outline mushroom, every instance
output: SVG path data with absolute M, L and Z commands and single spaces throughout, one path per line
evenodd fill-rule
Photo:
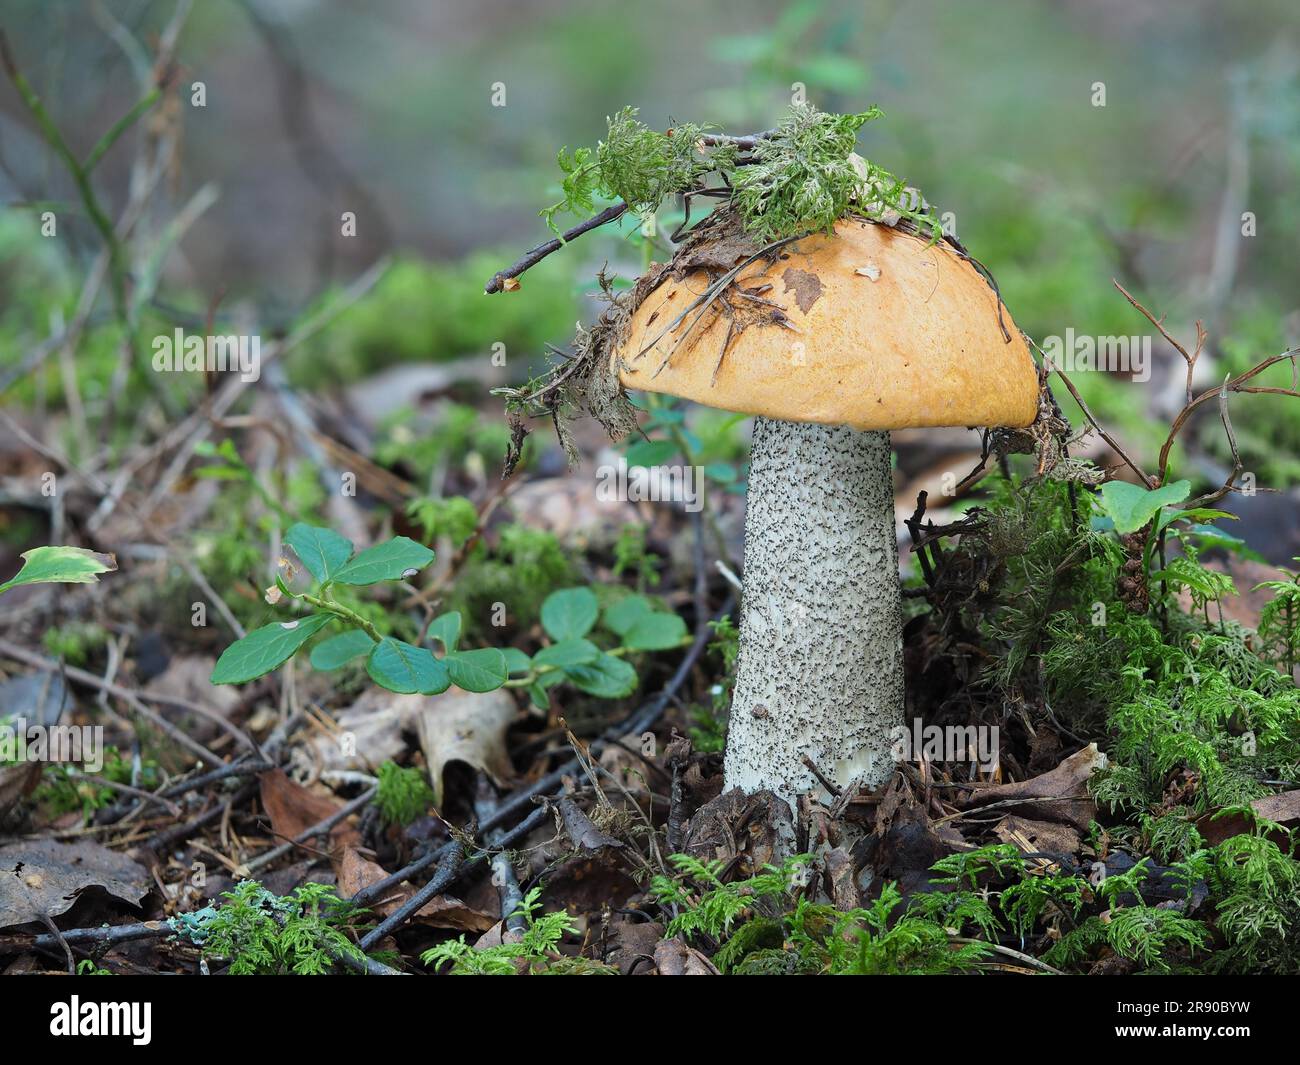
M 703 270 L 676 279 L 670 271 L 636 308 L 611 358 L 624 387 L 665 393 L 725 410 L 755 414 L 747 501 L 739 654 L 725 758 L 725 786 L 750 792 L 769 789 L 793 806 L 801 792 L 825 793 L 824 784 L 880 786 L 893 774 L 893 750 L 904 709 L 901 603 L 889 430 L 914 427 L 1026 427 L 1038 410 L 1038 375 L 1027 344 L 986 279 L 949 245 L 850 215 L 836 224 L 834 234 L 811 235 L 741 269 L 727 298 L 696 304 L 712 280 Z M 753 319 L 754 307 L 767 312 L 767 321 Z

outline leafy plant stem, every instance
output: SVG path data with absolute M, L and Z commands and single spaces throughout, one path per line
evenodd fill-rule
M 307 593 L 303 593 L 297 597 L 320 609 L 333 614 L 342 620 L 361 629 L 378 644 L 383 638 L 373 624 L 357 612 L 328 598 L 315 596 Z

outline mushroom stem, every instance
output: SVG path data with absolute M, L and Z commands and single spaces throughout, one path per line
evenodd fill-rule
M 901 634 L 902 622 L 889 433 L 757 418 L 754 429 L 747 507 L 739 655 L 725 759 L 725 786 L 751 792 L 768 788 L 795 808 L 798 794 L 825 790 L 805 760 L 840 789 L 858 780 L 874 788 L 893 774 L 892 731 L 903 723 L 904 689 Z

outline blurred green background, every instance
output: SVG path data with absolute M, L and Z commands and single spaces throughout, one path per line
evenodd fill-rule
M 1152 333 L 1110 284 L 1117 278 L 1186 340 L 1200 317 L 1211 334 L 1197 382 L 1207 387 L 1300 338 L 1297 175 L 1300 171 L 1300 18 L 1289 0 L 1227 5 L 1203 0 L 1097 0 L 961 3 L 806 0 L 735 3 L 415 2 L 201 0 L 180 37 L 177 158 L 144 223 L 159 228 L 208 183 L 219 194 L 169 257 L 151 310 L 161 324 L 201 321 L 219 295 L 221 317 L 243 308 L 267 333 L 286 328 L 385 252 L 399 260 L 375 291 L 294 357 L 294 376 L 341 385 L 394 364 L 482 356 L 504 343 L 511 381 L 544 364 L 543 344 L 568 342 L 576 319 L 594 316 L 593 275 L 604 261 L 626 278 L 641 271 L 641 251 L 617 231 L 586 238 L 526 276 L 521 292 L 488 298 L 481 293 L 487 275 L 548 235 L 536 211 L 557 198 L 555 150 L 597 141 L 607 115 L 630 102 L 652 126 L 693 118 L 743 132 L 772 126 L 799 87 L 824 111 L 882 106 L 888 117 L 867 127 L 858 149 L 920 188 L 939 210 L 954 212 L 959 238 L 992 270 L 1019 325 L 1031 335 Z M 52 313 L 69 316 L 97 242 L 70 185 L 6 82 L 0 89 L 0 364 L 14 364 L 49 331 Z M 3 19 L 14 55 L 77 151 L 84 153 L 139 95 L 130 42 L 150 44 L 175 10 L 173 0 L 7 0 Z M 1154 378 L 1143 386 L 1098 374 L 1079 375 L 1080 390 L 1129 445 L 1150 458 L 1180 400 L 1182 361 L 1157 339 Z M 1300 403 L 1268 396 L 1243 398 L 1236 421 L 1243 452 L 1262 483 L 1285 489 L 1300 479 Z M 120 211 L 131 182 L 130 133 L 95 173 L 104 201 Z M 38 207 L 52 201 L 69 208 L 59 242 L 38 236 Z M 1227 450 L 1206 432 L 1190 474 L 1210 478 Z M 357 236 L 339 235 L 340 212 L 357 212 Z M 93 368 L 97 337 L 92 328 L 78 357 Z M 206 107 L 190 106 L 191 85 L 205 83 Z M 112 330 L 104 299 L 91 324 Z M 1241 236 L 1242 212 L 1254 213 L 1255 235 Z M 59 382 L 53 368 L 43 394 L 57 401 Z M 1264 383 L 1290 385 L 1285 364 Z M 94 408 L 95 382 L 86 380 L 82 399 Z M 495 84 L 504 86 L 506 106 L 492 106 Z

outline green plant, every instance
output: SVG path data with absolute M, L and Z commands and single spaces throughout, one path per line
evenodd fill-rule
M 369 586 L 380 582 L 406 580 L 433 561 L 434 551 L 401 535 L 356 554 L 350 541 L 329 529 L 298 523 L 291 527 L 285 537 L 314 581 L 314 592 L 293 592 L 279 573 L 267 599 L 275 604 L 286 597 L 308 604 L 318 612 L 293 621 L 273 623 L 256 630 L 226 648 L 218 660 L 211 678 L 213 684 L 243 683 L 270 672 L 296 654 L 316 634 L 335 622 L 344 624 L 346 630 L 317 645 L 310 658 L 316 669 L 331 670 L 364 655 L 369 676 L 384 688 L 401 693 L 439 694 L 454 684 L 467 691 L 486 692 L 502 686 L 507 676 L 505 656 L 494 648 L 459 651 L 460 616 L 450 612 L 434 620 L 429 632 L 442 642 L 447 654 L 439 660 L 430 650 L 381 633 L 372 622 L 330 593 L 337 586 Z
M 69 765 L 54 763 L 45 766 L 41 782 L 32 794 L 37 802 L 45 804 L 55 816 L 79 810 L 84 820 L 89 821 L 96 811 L 110 805 L 120 794 L 101 781 L 122 784 L 132 784 L 133 769 L 132 761 L 122 757 L 116 747 L 108 746 L 103 751 L 103 765 L 98 773 L 87 773 Z M 160 776 L 158 765 L 152 760 L 143 760 L 136 785 L 145 789 L 158 786 Z
M 92 655 L 102 650 L 108 641 L 109 634 L 100 624 L 88 621 L 72 621 L 62 625 L 50 626 L 42 636 L 42 644 L 52 656 L 74 665 L 84 665 Z
M 703 190 L 706 176 L 717 172 L 729 188 L 746 228 L 766 244 L 816 230 L 826 230 L 851 209 L 875 219 L 893 212 L 939 240 L 943 230 L 901 180 L 866 160 L 851 158 L 861 126 L 883 114 L 876 107 L 856 114 L 828 114 L 802 103 L 791 106 L 789 117 L 776 128 L 743 143 L 749 155 L 741 156 L 739 140 L 715 133 L 711 126 L 679 122 L 666 132 L 653 131 L 638 120 L 636 108 L 626 107 L 608 120 L 606 137 L 594 149 L 560 150 L 563 199 L 540 212 L 550 228 L 559 235 L 555 217 L 560 212 L 592 213 L 597 197 L 622 201 L 643 219 L 652 215 L 669 196 Z
M 1300 656 L 1300 571 L 1294 572 L 1283 569 L 1287 579 L 1260 582 L 1253 590 L 1269 590 L 1274 594 L 1261 612 L 1257 631 L 1261 646 L 1261 652 L 1272 661 L 1288 676 L 1292 676 Z
M 893 914 L 903 900 L 895 883 L 885 883 L 880 896 L 870 906 L 842 912 L 830 906 L 810 902 L 802 893 L 810 880 L 811 855 L 799 855 L 748 878 L 725 883 L 721 878 L 724 862 L 677 854 L 668 859 L 676 871 L 673 877 L 655 876 L 649 891 L 662 907 L 678 911 L 665 928 L 666 937 L 679 935 L 721 943 L 712 959 L 723 971 L 741 974 L 820 973 L 835 975 L 965 972 L 989 950 L 981 943 L 954 944 L 945 926 L 928 913 Z M 988 922 L 982 917 L 975 922 L 983 928 Z
M 726 725 L 732 690 L 735 680 L 735 667 L 739 652 L 739 632 L 731 616 L 728 615 L 708 623 L 714 635 L 707 648 L 721 659 L 722 671 L 710 689 L 710 706 L 693 706 L 691 717 L 694 723 L 688 730 L 696 750 L 704 752 L 722 752 L 725 747 Z
M 767 243 L 804 231 L 828 230 L 852 208 L 877 219 L 891 211 L 911 221 L 937 241 L 943 236 L 941 227 L 909 193 L 903 182 L 870 161 L 851 158 L 860 127 L 884 114 L 876 107 L 857 114 L 829 115 L 807 105 L 794 105 L 788 119 L 769 137 L 758 138 L 753 149 L 754 164 L 737 169 L 734 179 L 735 198 L 747 228 Z
M 353 556 L 353 545 L 331 529 L 297 523 L 284 537 L 314 581 L 313 591 L 293 592 L 280 573 L 267 597 L 272 604 L 287 598 L 304 602 L 317 611 L 301 619 L 265 625 L 225 648 L 210 677 L 214 684 L 247 682 L 276 668 L 300 651 L 312 637 L 337 621 L 345 630 L 315 645 L 309 663 L 319 671 L 331 671 L 364 656 L 368 675 L 381 686 L 398 693 L 440 694 L 453 684 L 469 692 L 488 692 L 504 686 L 527 688 L 534 705 L 547 707 L 550 687 L 566 681 L 583 692 L 607 700 L 627 696 L 637 687 L 637 671 L 625 658 L 631 654 L 672 649 L 690 642 L 684 623 L 677 615 L 656 609 L 648 598 L 629 594 L 602 608 L 594 591 L 579 587 L 552 591 L 540 605 L 541 625 L 550 642 L 531 656 L 517 648 L 461 650 L 462 614 L 453 610 L 432 618 L 427 635 L 443 647 L 443 655 L 380 632 L 362 613 L 340 601 L 335 589 L 409 578 L 432 561 L 435 552 L 405 537 L 397 537 Z M 598 624 L 616 639 L 614 647 L 602 647 L 587 637 Z
M 41 546 L 22 553 L 23 565 L 15 576 L 0 585 L 0 594 L 14 587 L 37 583 L 96 583 L 100 574 L 117 570 L 116 559 L 111 555 L 98 553 L 86 549 L 63 546 Z
M 891 922 L 892 914 L 903 901 L 895 882 L 884 884 L 880 895 L 870 906 L 850 911 L 841 915 L 821 944 L 826 956 L 826 971 L 833 975 L 931 975 L 966 972 L 989 954 L 989 948 L 981 942 L 953 943 L 945 925 L 928 916 L 917 916 L 909 912 Z
M 667 650 L 685 645 L 690 639 L 683 620 L 675 614 L 656 609 L 650 600 L 641 595 L 626 595 L 603 607 L 593 590 L 579 587 L 554 591 L 542 603 L 540 614 L 542 627 L 551 642 L 530 657 L 512 648 L 508 686 L 527 688 L 535 706 L 549 706 L 548 689 L 565 680 L 587 694 L 606 699 L 620 698 L 631 693 L 637 685 L 636 669 L 625 658 L 634 653 Z M 605 649 L 588 638 L 597 626 L 616 639 L 616 646 Z
M 788 859 L 780 866 L 766 866 L 758 874 L 742 880 L 725 882 L 719 878 L 725 864 L 722 860 L 704 860 L 685 854 L 674 854 L 668 860 L 677 873 L 673 877 L 657 875 L 651 880 L 650 893 L 663 907 L 676 907 L 679 911 L 669 922 L 665 931 L 666 936 L 705 936 L 716 940 L 730 935 L 737 920 L 751 916 L 755 907 L 767 902 L 781 902 L 805 885 L 811 855 L 801 855 Z
M 512 522 L 494 529 L 494 543 L 485 538 L 471 547 L 454 587 L 448 593 L 447 606 L 460 612 L 472 630 L 477 620 L 491 617 L 497 603 L 508 603 L 510 621 L 517 628 L 527 628 L 537 621 L 542 601 L 553 591 L 572 583 L 578 571 L 553 533 Z
M 607 135 L 595 148 L 561 149 L 556 159 L 563 175 L 561 186 L 564 199 L 544 209 L 540 214 L 555 234 L 561 233 L 554 217 L 561 212 L 593 212 L 597 196 L 624 202 L 643 218 L 654 213 L 666 197 L 693 189 L 709 172 L 735 164 L 736 147 L 724 143 L 711 150 L 702 139 L 709 127 L 683 123 L 664 133 L 650 129 L 637 119 L 638 109 L 626 107 L 607 120 Z
M 614 545 L 614 562 L 611 573 L 617 578 L 628 572 L 634 576 L 638 591 L 643 591 L 658 584 L 661 579 L 656 567 L 661 560 L 659 556 L 648 551 L 646 544 L 646 528 L 643 524 L 630 523 L 623 526 Z
M 1295 834 L 1259 816 L 1249 806 L 1223 810 L 1219 816 L 1245 817 L 1251 824 L 1250 830 L 1225 840 L 1210 851 L 1194 855 L 1196 872 L 1205 877 L 1214 901 L 1216 926 L 1227 944 L 1210 959 L 1214 971 L 1292 974 L 1300 973 L 1300 864 L 1295 857 Z M 1279 845 L 1278 839 L 1286 841 L 1286 849 Z
M 1208 943 L 1205 925 L 1175 911 L 1139 904 L 1111 911 L 1106 917 L 1090 916 L 1045 953 L 1044 960 L 1054 965 L 1069 967 L 1089 962 L 1101 948 L 1108 947 L 1117 955 L 1136 964 L 1142 972 L 1163 973 L 1171 971 L 1171 962 L 1204 949 Z
M 575 935 L 578 929 L 571 916 L 563 910 L 543 914 L 540 899 L 542 888 L 538 886 L 529 890 L 512 915 L 523 919 L 524 928 L 518 941 L 478 949 L 466 943 L 464 935 L 440 944 L 420 955 L 424 964 L 435 966 L 450 965 L 450 975 L 591 974 L 609 973 L 614 970 L 577 958 L 568 958 L 559 953 L 559 946 L 566 935 Z
M 364 955 L 348 936 L 347 930 L 360 914 L 351 904 L 339 899 L 330 885 L 305 883 L 283 898 L 270 893 L 256 881 L 246 880 L 221 896 L 229 901 L 218 909 L 180 927 L 207 955 L 230 960 L 231 975 L 322 975 L 328 973 L 340 958 L 363 959 Z
M 478 515 L 472 502 L 465 497 L 454 496 L 446 498 L 418 497 L 407 504 L 406 515 L 420 525 L 423 539 L 432 542 L 441 536 L 446 536 L 454 548 L 460 549 L 477 529 Z
M 435 796 L 424 771 L 416 767 L 401 767 L 391 761 L 386 761 L 379 766 L 377 773 L 378 782 L 374 802 L 384 823 L 390 825 L 408 825 L 426 813 L 434 804 Z

